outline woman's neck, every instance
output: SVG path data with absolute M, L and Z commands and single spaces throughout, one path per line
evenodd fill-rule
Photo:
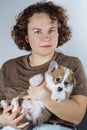
M 38 66 L 43 64 L 49 61 L 50 61 L 54 54 L 54 51 L 53 53 L 46 55 L 39 55 L 35 53 L 36 54 L 32 53 L 31 54 L 29 57 L 29 62 L 31 63 L 28 63 L 32 66 Z

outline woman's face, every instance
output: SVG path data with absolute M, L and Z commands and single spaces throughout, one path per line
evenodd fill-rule
M 56 19 L 55 21 L 52 21 L 49 16 L 45 13 L 36 13 L 29 19 L 28 28 L 28 37 L 27 35 L 28 41 L 28 45 L 29 43 L 32 49 L 32 53 L 38 54 L 41 55 L 46 55 L 54 52 L 55 48 L 57 47 L 58 41 L 58 27 Z

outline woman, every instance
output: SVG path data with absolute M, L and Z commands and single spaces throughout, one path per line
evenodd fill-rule
M 17 96 L 22 92 L 26 90 L 28 90 L 29 94 L 28 98 L 38 99 L 42 101 L 48 110 L 52 112 L 54 114 L 53 115 L 49 122 L 36 127 L 32 130 L 49 130 L 47 129 L 54 130 L 72 130 L 76 124 L 80 123 L 85 113 L 86 109 L 87 101 L 86 102 L 87 90 L 86 77 L 80 60 L 78 58 L 69 56 L 56 52 L 55 49 L 60 46 L 66 43 L 71 37 L 71 30 L 67 24 L 68 17 L 67 17 L 65 13 L 65 9 L 59 6 L 54 4 L 51 2 L 47 2 L 43 3 L 41 2 L 30 6 L 25 9 L 24 10 L 24 11 L 20 13 L 16 21 L 16 25 L 13 28 L 12 32 L 12 36 L 16 44 L 19 48 L 20 49 L 24 49 L 31 52 L 29 55 L 23 56 L 13 59 L 10 60 L 3 64 L 0 74 L 0 99 L 5 99 L 5 98 L 9 100 Z M 48 68 L 49 65 L 51 60 L 56 60 L 59 64 L 67 67 L 71 69 L 74 73 L 76 80 L 76 85 L 69 99 L 62 102 L 58 102 L 50 100 L 50 91 L 46 89 L 45 84 L 45 82 L 41 84 L 38 88 L 34 88 L 30 86 L 29 87 L 28 80 L 34 75 L 40 73 L 44 74 Z M 4 127 L 5 125 L 12 126 L 8 129 L 12 129 L 11 127 L 15 128 L 16 129 L 21 129 L 29 125 L 29 121 L 23 124 L 18 125 L 18 124 L 26 115 L 26 113 L 23 114 L 17 117 L 18 113 L 22 110 L 20 106 L 14 113 L 9 113 L 9 111 L 13 109 L 11 105 L 4 110 L 3 111 L 0 116 L 0 122 Z

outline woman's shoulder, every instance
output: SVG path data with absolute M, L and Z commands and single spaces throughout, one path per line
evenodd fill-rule
M 79 58 L 71 55 L 68 55 L 64 53 L 61 51 L 55 51 L 55 53 L 56 59 L 61 60 L 71 60 L 77 62 L 81 61 L 80 60 Z
M 71 69 L 76 68 L 79 66 L 82 66 L 82 64 L 81 60 L 77 57 L 69 55 L 64 54 L 63 52 L 57 51 L 55 53 L 55 59 L 58 63 L 58 64 L 71 68 Z
M 4 62 L 2 66 L 1 65 L 1 69 L 3 67 L 11 67 L 12 69 L 12 66 L 17 66 L 15 65 L 21 64 L 21 65 L 25 63 L 27 60 L 28 55 L 23 55 L 25 56 L 22 56 L 10 59 Z

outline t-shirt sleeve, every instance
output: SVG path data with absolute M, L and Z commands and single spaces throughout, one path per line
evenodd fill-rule
M 5 99 L 4 90 L 4 89 L 3 76 L 3 72 L 4 68 L 3 66 L 0 70 L 0 100 Z
M 74 66 L 73 70 L 75 75 L 76 81 L 76 86 L 74 87 L 72 95 L 83 95 L 87 96 L 87 78 L 84 71 L 83 66 L 80 60 L 78 59 L 76 59 L 75 63 L 74 61 Z

